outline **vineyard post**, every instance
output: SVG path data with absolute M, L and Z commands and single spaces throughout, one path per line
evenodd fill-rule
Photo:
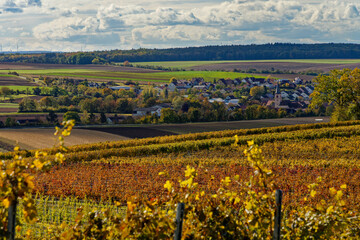
M 13 240 L 15 239 L 15 235 L 16 217 L 16 213 L 17 201 L 15 200 L 14 199 L 11 203 L 11 204 L 8 209 L 8 227 L 7 225 L 8 233 L 8 238 L 9 240 Z
M 174 240 L 181 240 L 182 233 L 182 229 L 184 213 L 185 204 L 183 203 L 178 203 L 177 207 L 176 220 L 176 228 L 174 236 Z
M 276 205 L 275 216 L 274 229 L 273 236 L 273 240 L 280 240 L 281 232 L 281 210 L 282 198 L 283 192 L 280 190 L 276 190 L 275 197 Z

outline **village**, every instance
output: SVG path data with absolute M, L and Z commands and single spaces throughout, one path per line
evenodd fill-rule
M 211 81 L 198 77 L 187 80 L 179 80 L 173 77 L 165 84 L 140 84 L 132 81 L 124 82 L 120 86 L 112 82 L 98 82 L 83 80 L 46 78 L 51 88 L 33 88 L 34 97 L 20 100 L 18 112 L 24 113 L 15 117 L 10 115 L 3 115 L 0 120 L 3 126 L 14 126 L 54 124 L 63 120 L 64 116 L 77 116 L 78 124 L 157 123 L 205 122 L 247 120 L 299 116 L 319 115 L 308 110 L 310 96 L 314 89 L 312 82 L 303 80 L 297 76 L 294 80 L 282 79 L 250 77 L 231 79 L 215 79 Z M 165 111 L 166 116 L 162 116 Z
M 153 88 L 157 90 L 159 97 L 162 91 L 183 93 L 181 95 L 185 98 L 189 97 L 189 94 L 194 94 L 203 99 L 207 99 L 211 103 L 217 102 L 225 105 L 228 111 L 232 111 L 237 109 L 241 109 L 245 110 L 249 105 L 256 104 L 272 109 L 281 109 L 290 114 L 299 111 L 305 111 L 310 103 L 310 96 L 314 89 L 313 83 L 305 81 L 298 77 L 292 80 L 286 79 L 277 79 L 248 77 L 241 79 L 224 79 L 214 80 L 213 83 L 204 81 L 202 78 L 194 78 L 190 80 L 180 80 L 172 79 L 169 84 L 164 84 Z M 146 108 L 135 108 L 133 114 L 134 117 L 144 116 L 150 114 L 156 114 L 161 117 L 161 109 L 172 107 L 167 102 Z M 113 87 L 115 89 L 120 87 Z

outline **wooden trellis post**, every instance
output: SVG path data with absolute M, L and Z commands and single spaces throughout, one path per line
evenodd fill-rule
M 283 194 L 281 190 L 276 190 L 275 197 L 276 204 L 275 217 L 274 229 L 273 236 L 273 240 L 280 240 L 281 235 L 280 230 L 281 232 L 281 212 L 282 196 Z
M 184 213 L 185 204 L 183 203 L 178 203 L 177 207 L 176 220 L 176 228 L 174 236 L 174 240 L 181 240 L 182 234 L 182 227 L 183 223 Z

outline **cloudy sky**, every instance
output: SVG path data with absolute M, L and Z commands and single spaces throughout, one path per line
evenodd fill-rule
M 354 0 L 231 0 L 227 1 L 215 0 L 126 0 L 100 0 L 96 1 L 82 0 L 0 0 L 0 42 L 3 51 L 17 50 L 17 45 L 19 51 L 36 50 L 67 51 L 117 49 L 127 49 L 143 47 L 150 48 L 158 48 L 229 44 L 242 44 L 284 42 L 300 43 L 335 42 L 341 42 L 360 43 L 360 0 Z

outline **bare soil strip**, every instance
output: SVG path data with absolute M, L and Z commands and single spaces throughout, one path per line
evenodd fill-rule
M 123 136 L 129 138 L 142 138 L 153 137 L 171 135 L 175 135 L 176 133 L 169 131 L 157 129 L 149 127 L 93 127 L 89 128 L 85 128 L 89 130 L 104 132 Z
M 252 120 L 242 121 L 220 122 L 195 123 L 177 124 L 146 125 L 133 126 L 129 126 L 123 125 L 115 126 L 91 127 L 85 129 L 106 132 L 116 134 L 130 138 L 137 138 L 154 137 L 168 135 L 173 135 L 191 133 L 202 132 L 219 131 L 226 130 L 245 129 L 280 126 L 286 125 L 305 124 L 324 122 L 329 122 L 331 118 L 327 117 L 305 117 L 301 118 L 286 118 L 274 119 Z
M 25 80 L 24 79 L 12 77 L 8 77 L 0 76 L 0 86 L 37 86 L 36 84 Z

